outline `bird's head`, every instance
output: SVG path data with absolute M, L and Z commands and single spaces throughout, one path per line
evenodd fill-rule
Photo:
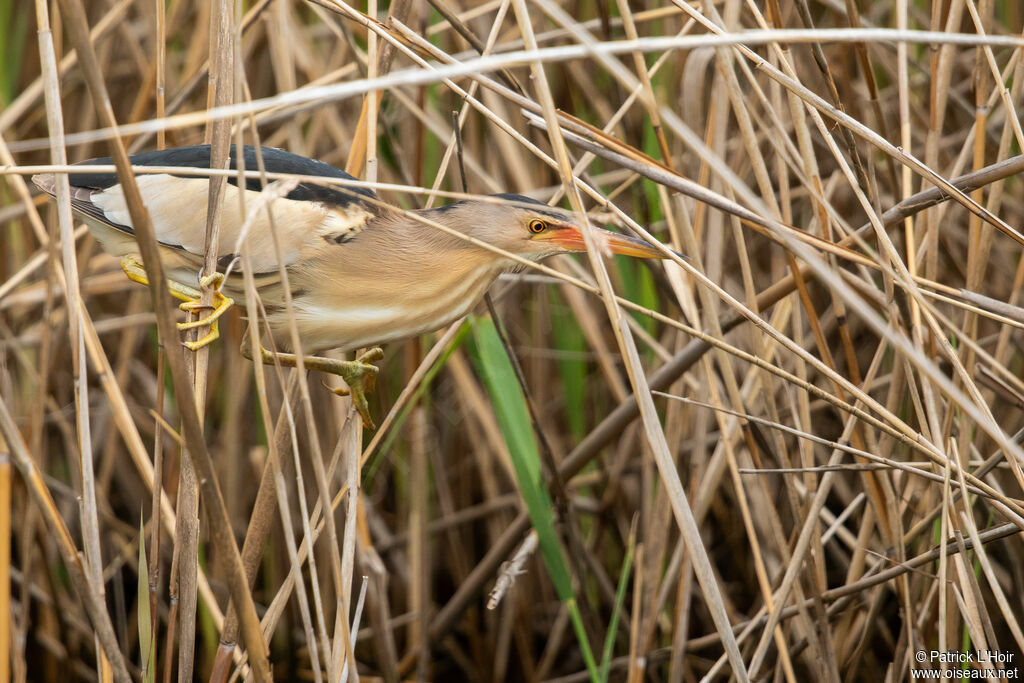
M 491 196 L 493 200 L 469 200 L 433 210 L 431 217 L 469 236 L 476 238 L 524 258 L 536 261 L 556 254 L 585 251 L 586 247 L 581 226 L 571 213 L 521 195 L 500 194 Z M 642 258 L 666 258 L 661 251 L 642 240 L 598 228 L 591 228 L 600 245 L 612 253 Z

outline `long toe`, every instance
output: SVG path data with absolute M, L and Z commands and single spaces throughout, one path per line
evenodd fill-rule
M 210 304 L 204 304 L 200 301 L 196 300 L 192 300 L 188 301 L 185 301 L 179 304 L 178 309 L 187 313 L 194 313 L 206 310 L 214 310 L 214 305 Z
M 365 429 L 371 430 L 375 430 L 375 425 L 370 415 L 368 403 L 365 395 L 366 393 L 360 382 L 354 380 L 354 384 L 350 385 L 349 389 L 338 387 L 327 387 L 332 393 L 340 397 L 351 397 L 353 405 L 359 414 Z
M 195 352 L 219 339 L 219 329 L 215 320 L 211 325 L 209 332 L 201 338 L 195 341 L 185 341 L 181 344 L 193 352 Z M 179 327 L 185 323 L 180 323 Z
M 373 347 L 357 357 L 356 362 L 367 364 L 382 360 L 384 356 L 383 348 L 377 347 Z M 376 371 L 375 366 L 374 369 Z
M 370 414 L 369 407 L 364 392 L 361 388 L 357 389 L 353 387 L 350 392 L 353 403 L 361 418 L 365 429 L 372 431 L 376 428 L 375 424 Z
M 210 310 L 210 314 L 191 321 L 177 323 L 178 330 L 186 330 L 209 326 L 214 327 L 219 319 L 234 303 L 233 299 L 223 296 L 218 292 L 214 292 L 214 299 L 212 304 L 205 304 L 197 300 L 186 301 L 178 306 L 183 311 L 196 314 L 200 311 Z
M 364 375 L 363 386 L 366 393 L 371 393 L 375 390 L 377 377 L 380 369 L 373 365 L 366 364 L 366 371 Z
M 372 430 L 376 428 L 370 415 L 366 395 L 374 386 L 378 368 L 364 361 L 365 354 L 357 360 L 345 363 L 343 367 L 342 376 L 349 388 L 350 395 L 354 406 L 361 416 L 365 428 Z

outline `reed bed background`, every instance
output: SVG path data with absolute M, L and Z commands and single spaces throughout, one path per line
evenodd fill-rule
M 0 680 L 407 680 L 910 680 L 914 668 L 1019 670 L 1024 652 L 1024 444 L 1024 241 L 1022 4 L 987 0 L 692 2 L 677 0 L 309 1 L 88 0 L 1 1 L 0 25 Z M 238 307 L 224 319 L 221 341 L 195 356 L 178 345 L 169 300 L 129 281 L 60 203 L 45 201 L 28 183 L 31 173 L 111 153 L 206 142 L 274 145 L 345 168 L 403 209 L 442 204 L 460 193 L 518 192 L 589 213 L 593 222 L 652 236 L 690 257 L 654 263 L 563 257 L 495 283 L 488 304 L 452 328 L 389 348 L 370 404 L 381 426 L 369 433 L 314 372 L 302 382 L 287 369 L 253 367 L 237 350 L 248 321 Z M 1004 662 L 920 663 L 920 651 L 1006 652 Z

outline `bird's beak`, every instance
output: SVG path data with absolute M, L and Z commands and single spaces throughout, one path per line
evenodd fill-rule
M 642 240 L 617 233 L 597 228 L 592 228 L 595 236 L 612 253 L 641 258 L 651 258 L 662 259 L 667 257 L 662 251 Z M 534 240 L 550 242 L 567 251 L 576 252 L 586 251 L 584 239 L 580 229 L 571 225 L 561 225 L 533 237 Z

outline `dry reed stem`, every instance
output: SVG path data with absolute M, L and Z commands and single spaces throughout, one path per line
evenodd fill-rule
M 192 395 L 186 391 L 187 381 L 182 357 L 172 353 L 168 357 L 172 378 L 180 403 L 189 455 L 200 474 L 200 483 L 213 513 L 214 527 L 218 543 L 227 557 L 234 578 L 230 583 L 232 594 L 246 609 L 242 612 L 243 633 L 254 657 L 257 676 L 263 681 L 270 677 L 262 635 L 259 631 L 251 596 L 244 588 L 244 575 L 235 543 L 230 534 L 229 524 L 223 501 L 202 436 L 195 402 L 184 397 Z M 126 191 L 126 199 L 132 214 L 133 224 L 147 268 L 160 335 L 166 347 L 174 347 L 176 331 L 170 322 L 171 316 L 166 283 L 157 252 L 156 240 L 146 210 L 142 205 L 137 186 L 132 178 L 123 145 L 115 139 L 115 160 Z M 68 0 L 61 5 L 70 19 L 67 25 L 78 50 L 96 106 L 108 125 L 114 125 L 114 119 L 93 50 L 88 42 L 87 25 L 81 5 L 75 0 Z
M 112 670 L 113 677 L 120 683 L 127 683 L 131 680 L 108 614 L 101 599 L 101 586 L 94 584 L 87 566 L 83 563 L 69 531 L 65 525 L 57 508 L 18 431 L 14 421 L 4 401 L 0 398 L 0 428 L 6 447 L 28 488 L 34 504 L 38 507 L 55 538 L 65 567 L 79 597 L 82 601 L 95 631 L 95 635 Z
M 533 3 L 440 1 L 412 6 L 257 2 L 241 17 L 238 3 L 128 3 L 97 7 L 88 40 L 132 149 L 197 143 L 207 129 L 230 129 L 233 143 L 273 145 L 342 165 L 366 144 L 364 186 L 403 209 L 460 197 L 454 154 L 471 191 L 517 192 L 579 210 L 690 256 L 648 269 L 561 260 L 499 281 L 493 294 L 550 453 L 551 482 L 595 641 L 605 636 L 632 517 L 642 552 L 611 653 L 612 677 L 723 678 L 733 669 L 695 577 L 666 485 L 682 484 L 745 670 L 780 679 L 908 679 L 916 649 L 1020 647 L 1021 422 L 1024 388 L 1019 372 L 1024 264 L 1020 259 L 1020 111 L 1024 89 L 1020 10 L 984 0 L 866 5 L 848 0 L 698 3 Z M 65 46 L 75 20 L 54 14 L 54 60 L 47 80 L 30 49 L 0 117 L 4 242 L 0 299 L 0 392 L 57 502 L 23 512 L 21 480 L 11 490 L 12 672 L 100 669 L 90 644 L 97 634 L 134 660 L 134 550 L 139 514 L 151 500 L 154 539 L 179 522 L 143 444 L 153 438 L 173 495 L 175 439 L 214 455 L 233 531 L 247 530 L 242 556 L 248 599 L 269 606 L 261 624 L 279 678 L 337 678 L 349 672 L 398 680 L 400 657 L 428 679 L 586 680 L 566 608 L 555 599 L 543 565 L 530 556 L 492 617 L 482 611 L 484 594 L 529 529 L 496 418 L 455 323 L 402 372 L 391 348 L 374 400 L 383 428 L 365 440 L 346 421 L 349 411 L 311 380 L 241 362 L 234 350 L 242 324 L 231 314 L 199 380 L 205 435 L 189 428 L 189 395 L 162 391 L 161 358 L 146 342 L 145 325 L 170 323 L 166 310 L 153 315 L 80 226 L 51 238 L 24 176 L 69 170 L 42 155 L 53 144 L 40 98 L 57 75 L 71 161 L 101 153 L 96 142 L 116 135 L 79 85 L 87 63 Z M 61 518 L 99 536 L 107 596 L 98 621 L 49 571 L 59 550 L 37 523 Z M 215 681 L 254 676 L 247 651 L 238 647 L 233 593 L 216 654 L 207 650 L 208 627 L 195 624 L 196 673 Z M 92 432 L 96 522 L 78 516 L 67 470 L 84 419 Z M 151 541 L 155 630 L 192 619 L 157 595 L 171 552 Z M 216 57 L 217 7 L 235 12 L 228 59 Z M 76 388 L 74 348 L 60 343 L 77 319 L 89 370 Z M 219 630 L 225 593 L 199 573 L 198 588 Z M 364 573 L 369 627 L 348 607 L 352 577 Z M 199 541 L 217 576 L 231 549 L 203 531 Z M 243 172 L 174 169 L 177 173 L 239 183 Z M 61 250 L 74 256 L 79 275 L 46 266 Z M 166 397 L 166 420 L 185 420 L 180 437 L 150 410 Z M 64 299 L 67 280 L 79 281 L 80 315 Z M 238 90 L 201 87 L 207 76 L 236 79 Z M 644 418 L 631 391 L 647 372 Z M 298 182 L 256 169 L 243 174 L 275 182 Z M 248 324 L 255 334 L 263 320 L 253 300 Z
M 79 475 L 78 487 L 81 497 L 81 522 L 86 565 L 101 600 L 104 596 L 98 522 L 88 395 L 88 375 L 84 340 L 81 327 L 82 315 L 82 299 L 79 287 L 78 266 L 71 237 L 73 230 L 70 200 L 70 189 L 66 176 L 57 180 L 58 221 L 62 248 L 63 283 L 66 290 L 69 341 L 72 349 L 75 395 Z M 43 1 L 36 0 L 36 15 L 39 34 L 40 57 L 49 132 L 51 140 L 51 155 L 54 163 L 65 164 L 67 160 L 63 140 L 63 119 L 56 68 L 56 59 L 51 34 L 48 9 Z M 108 662 L 97 637 L 95 646 L 101 681 L 110 677 Z M 51 232 L 51 242 L 56 241 L 56 234 Z

